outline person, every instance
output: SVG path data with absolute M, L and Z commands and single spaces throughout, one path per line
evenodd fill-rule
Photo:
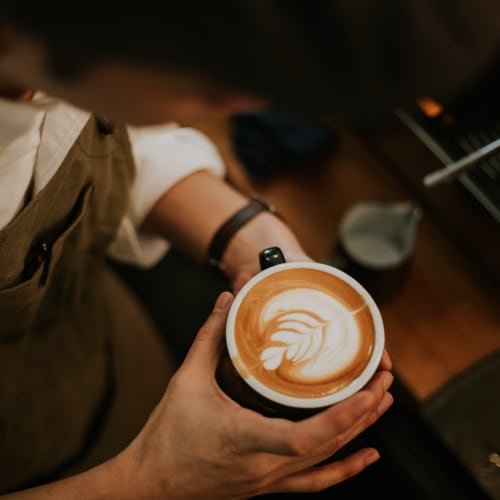
M 277 422 L 260 421 L 258 416 L 222 398 L 213 378 L 229 294 L 222 295 L 199 337 L 210 335 L 210 341 L 197 340 L 188 359 L 173 378 L 164 397 L 162 393 L 174 366 L 144 315 L 103 262 L 105 253 L 146 264 L 165 248 L 165 241 L 154 240 L 155 232 L 201 261 L 212 236 L 225 219 L 247 203 L 246 198 L 220 180 L 221 160 L 207 141 L 192 129 L 170 125 L 145 128 L 120 127 L 37 91 L 10 84 L 8 67 L 24 44 L 11 35 L 4 58 L 3 90 L 10 100 L 3 102 L 3 129 L 6 136 L 1 157 L 4 172 L 2 179 L 2 318 L 2 420 L 4 426 L 0 476 L 3 491 L 47 484 L 24 494 L 68 497 L 83 492 L 96 497 L 100 488 L 117 487 L 118 472 L 130 478 L 148 459 L 142 454 L 156 441 L 163 441 L 166 447 L 153 453 L 151 465 L 164 468 L 153 488 L 147 475 L 135 487 L 125 486 L 128 496 L 153 498 L 163 492 L 169 496 L 225 496 L 228 474 L 234 475 L 238 495 L 287 488 L 278 484 L 307 466 L 329 456 L 333 442 L 324 450 L 325 435 L 307 437 L 318 421 L 305 426 L 305 440 L 318 443 L 308 453 L 294 451 L 294 441 L 283 423 L 284 440 L 276 443 Z M 257 271 L 258 250 L 278 242 L 290 260 L 307 258 L 293 234 L 280 219 L 263 209 L 227 243 L 220 265 L 236 285 Z M 344 431 L 355 435 L 382 413 L 391 401 L 383 389 L 381 373 L 351 410 L 353 417 Z M 377 456 L 365 449 L 335 470 L 359 469 Z M 269 465 L 273 463 L 278 477 L 263 484 Z M 198 481 L 186 481 L 194 490 L 191 494 L 184 478 L 188 470 L 194 470 Z M 248 426 L 228 445 L 233 428 Z M 336 411 L 339 427 L 350 411 Z M 368 415 L 359 423 L 359 406 Z M 187 436 L 202 445 L 195 451 Z M 234 460 L 241 454 L 243 461 L 236 467 Z M 251 469 L 261 467 L 260 479 Z M 269 453 L 270 459 L 262 461 L 262 452 Z M 344 428 L 335 429 L 335 441 Z M 52 482 L 60 477 L 69 477 L 66 481 Z M 175 118 L 185 117 L 182 109 Z
M 0 250 L 10 257 L 2 282 L 2 375 L 2 435 L 12 440 L 2 463 L 2 472 L 34 466 L 31 460 L 16 464 L 16 440 L 25 415 L 32 436 L 56 435 L 56 440 L 28 443 L 36 455 L 65 466 L 51 479 L 50 468 L 34 479 L 37 488 L 13 494 L 13 498 L 76 498 L 80 497 L 157 498 L 244 498 L 262 493 L 316 491 L 348 478 L 378 458 L 374 449 L 363 449 L 348 458 L 322 465 L 323 461 L 373 423 L 390 405 L 390 361 L 386 355 L 379 371 L 367 387 L 348 400 L 302 422 L 269 419 L 235 404 L 220 391 L 213 378 L 221 350 L 223 326 L 232 295 L 223 292 L 181 367 L 173 375 L 163 396 L 159 393 L 169 374 L 160 348 L 139 309 L 102 264 L 102 258 L 115 236 L 124 212 L 133 175 L 130 148 L 125 130 L 92 116 L 48 184 L 37 193 L 37 171 L 11 221 L 2 229 Z M 279 96 L 278 103 L 346 115 L 363 114 L 363 103 L 384 105 L 425 88 L 442 92 L 470 82 L 493 56 L 496 47 L 494 19 L 481 26 L 484 43 L 477 46 L 467 74 L 457 64 L 444 80 L 430 72 L 427 84 L 389 94 L 401 85 L 381 87 L 375 70 L 363 80 L 363 65 L 353 54 L 341 22 L 354 17 L 328 2 L 312 11 L 306 2 L 220 2 L 216 5 L 189 1 L 170 3 L 167 17 L 159 15 L 154 4 L 115 7 L 90 3 L 75 16 L 71 6 L 1 4 L 0 76 L 5 96 L 27 97 L 25 90 L 38 89 L 123 124 L 150 125 L 172 120 L 180 123 L 251 109 Z M 141 226 L 146 233 L 159 233 L 200 260 L 215 230 L 247 201 L 203 169 L 173 184 L 144 214 Z M 255 271 L 255 252 L 248 252 L 248 241 L 280 243 L 289 260 L 307 258 L 287 227 L 265 211 L 238 231 L 222 254 L 224 268 L 237 286 Z M 69 452 L 61 463 L 61 448 L 76 450 L 93 437 L 95 446 L 78 457 Z M 391 22 L 412 19 L 398 9 Z M 139 432 L 147 410 L 159 402 Z M 336 63 L 325 66 L 322 51 Z M 455 43 L 453 29 L 442 36 Z M 378 42 L 369 54 L 380 55 Z M 325 105 L 327 95 L 340 96 Z M 362 80 L 365 92 L 355 95 Z M 421 26 L 421 16 L 409 24 Z M 108 328 L 93 328 L 103 320 Z M 293 78 L 302 73 L 308 82 Z M 34 138 L 30 152 L 40 143 Z
M 6 137 L 0 163 L 7 173 L 2 180 L 2 233 L 5 243 L 2 253 L 5 265 L 2 269 L 2 339 L 9 344 L 2 349 L 2 401 L 6 402 L 8 391 L 17 388 L 31 403 L 33 410 L 25 413 L 15 404 L 3 405 L 3 417 L 12 424 L 4 435 L 1 478 L 6 486 L 36 481 L 74 469 L 77 463 L 98 460 L 131 440 L 161 394 L 174 361 L 166 367 L 159 342 L 146 334 L 148 325 L 117 283 L 107 284 L 112 276 L 101 267 L 102 249 L 114 237 L 106 253 L 146 265 L 164 250 L 165 241 L 135 230 L 156 200 L 167 190 L 168 195 L 161 203 L 191 203 L 191 198 L 179 189 L 195 195 L 197 185 L 209 190 L 197 194 L 197 203 L 189 214 L 189 226 L 194 229 L 196 238 L 204 238 L 203 233 L 223 214 L 246 199 L 215 176 L 222 173 L 222 161 L 209 141 L 193 129 L 169 125 L 143 129 L 127 129 L 137 170 L 125 216 L 119 217 L 127 196 L 124 180 L 131 164 L 119 149 L 124 131 L 99 131 L 99 124 L 86 113 L 36 93 L 29 102 L 4 101 L 1 116 L 4 134 L 12 132 L 11 125 L 17 117 L 18 130 L 10 142 Z M 247 238 L 247 231 L 256 232 L 244 249 L 236 253 L 239 260 L 258 253 L 258 244 L 271 244 L 270 230 L 279 232 L 275 236 L 288 251 L 301 251 L 287 227 L 273 216 L 261 213 L 238 235 Z M 116 444 L 102 442 L 109 433 L 88 430 L 96 411 L 102 412 L 102 421 L 120 420 L 126 411 L 128 418 Z M 229 245 L 226 260 L 229 275 L 246 264 L 232 258 L 233 251 Z M 125 375 L 140 371 L 148 361 L 155 366 L 134 384 Z M 78 260 L 78 253 L 88 250 L 101 256 L 97 262 Z M 32 343 L 35 335 L 51 335 L 41 346 Z M 31 361 L 40 356 L 51 356 L 47 366 Z M 103 340 L 111 345 L 109 358 L 101 354 Z M 44 256 L 44 244 L 52 255 L 38 266 L 36 259 Z M 210 220 L 201 224 L 202 220 L 208 205 L 213 214 Z M 111 196 L 106 194 L 113 181 L 119 190 Z M 80 416 L 61 423 L 62 414 Z M 39 303 L 40 312 L 31 310 L 31 301 Z M 81 345 L 77 338 L 86 335 L 88 345 Z M 67 394 L 68 387 L 78 388 L 73 397 Z M 93 277 L 91 283 L 81 276 L 82 271 Z M 51 448 L 51 461 L 46 457 L 46 448 Z M 78 440 L 67 440 L 68 435 L 80 436 Z M 102 212 L 97 217 L 91 214 L 100 208 Z M 73 370 L 66 367 L 69 361 L 75 364 Z M 55 385 L 54 374 L 63 382 Z M 78 167 L 82 162 L 89 163 L 87 168 Z M 136 328 L 141 334 L 126 332 Z M 129 344 L 118 340 L 124 335 Z M 102 447 L 99 459 L 94 455 Z M 84 319 L 91 313 L 94 320 Z M 36 391 L 32 378 L 37 378 Z M 23 296 L 17 295 L 22 286 Z M 175 219 L 182 229 L 183 223 Z

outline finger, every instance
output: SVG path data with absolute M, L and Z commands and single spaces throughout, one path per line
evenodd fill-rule
M 380 457 L 377 451 L 372 448 L 368 448 L 360 450 L 346 458 L 323 466 L 314 467 L 297 473 L 273 483 L 267 487 L 264 493 L 295 493 L 318 492 L 348 479 L 360 473 L 363 469 L 377 461 Z
M 301 456 L 314 455 L 319 449 L 324 449 L 325 443 L 330 443 L 349 429 L 357 425 L 360 420 L 375 410 L 383 397 L 384 390 L 382 381 L 384 376 L 393 377 L 387 372 L 379 372 L 374 378 L 367 388 L 346 400 L 307 419 L 297 422 L 281 419 L 269 419 L 252 412 L 247 412 L 246 418 L 242 418 L 234 428 L 234 441 L 233 446 L 242 453 L 255 452 L 265 452 L 282 455 L 295 456 Z
M 392 374 L 387 371 L 387 375 L 379 374 L 367 389 L 376 393 L 376 398 L 379 402 L 373 410 L 363 415 L 355 422 L 343 432 L 341 432 L 329 441 L 325 440 L 323 445 L 319 450 L 316 456 L 319 457 L 318 462 L 329 457 L 372 425 L 388 410 L 394 401 L 392 395 L 387 392 L 392 382 L 393 378 Z
M 235 295 L 240 291 L 242 287 L 246 284 L 252 276 L 252 274 L 247 272 L 242 272 L 238 274 L 233 282 L 232 288 Z
M 228 311 L 233 299 L 233 295 L 229 292 L 223 292 L 218 298 L 215 304 L 212 312 L 205 323 L 199 331 L 189 351 L 183 364 L 184 367 L 195 364 L 198 369 L 215 371 L 223 350 L 225 329 Z
M 376 422 L 390 407 L 393 403 L 394 400 L 391 394 L 387 392 L 382 392 L 382 398 L 376 408 L 372 411 L 363 416 L 352 426 L 343 433 L 339 434 L 335 439 L 330 442 L 325 442 L 325 445 L 318 455 L 320 458 L 318 462 L 334 454 L 339 449 L 355 438 L 365 430 Z M 393 379 L 391 374 L 388 376 L 383 378 L 382 383 L 382 388 L 386 390 L 389 388 Z M 380 385 L 378 389 L 380 391 Z
M 361 425 L 368 416 L 375 412 L 382 402 L 393 380 L 391 372 L 379 371 L 372 379 L 367 386 L 356 394 L 310 419 L 315 424 L 307 429 L 305 425 L 309 422 L 303 421 L 298 424 L 304 426 L 303 439 L 318 443 L 318 447 L 324 448 L 326 442 L 333 452 L 340 448 L 345 442 L 341 437 L 350 436 Z
M 392 404 L 393 400 L 392 396 L 387 392 L 381 402 L 376 409 L 365 417 L 362 417 L 355 427 L 340 435 L 334 440 L 333 444 L 328 443 L 316 454 L 298 461 L 294 464 L 295 470 L 300 470 L 322 462 L 328 459 L 341 448 L 346 444 L 351 441 L 373 424 L 383 415 Z
M 328 442 L 319 452 L 314 455 L 298 458 L 282 457 L 276 460 L 281 460 L 281 465 L 276 461 L 276 466 L 275 477 L 287 476 L 296 472 L 304 471 L 326 460 L 331 458 L 338 449 L 342 448 L 345 444 L 353 439 L 367 428 L 375 423 L 387 410 L 391 405 L 393 400 L 390 394 L 387 392 L 382 401 L 376 409 L 359 423 L 353 432 L 344 434 L 340 436 L 338 441 L 333 448 Z
M 361 391 L 347 399 L 313 416 L 299 422 L 294 422 L 284 419 L 268 418 L 251 411 L 246 411 L 243 416 L 233 428 L 232 443 L 235 449 L 242 453 L 257 452 L 265 452 L 282 455 L 295 456 L 303 456 L 312 455 L 325 448 L 325 443 L 334 448 L 336 439 L 348 430 L 356 427 L 361 420 L 377 409 L 393 379 L 392 373 L 380 370 Z
M 294 251 L 292 250 L 288 250 L 285 252 L 285 258 L 287 262 L 313 262 L 313 260 L 301 249 L 302 250 L 298 250 Z
M 387 370 L 391 370 L 392 368 L 392 362 L 388 352 L 385 348 L 380 363 L 380 369 Z
M 393 375 L 389 372 L 385 372 L 376 376 L 364 390 L 374 391 L 377 395 L 378 404 L 372 411 L 362 416 L 356 424 L 347 429 L 345 433 L 339 436 L 337 445 L 340 447 L 355 437 L 361 432 L 376 422 L 389 408 L 393 402 L 393 397 L 388 391 L 394 379 Z
M 339 436 L 335 445 L 340 449 L 355 438 L 364 431 L 371 426 L 392 406 L 394 399 L 390 393 L 386 393 L 376 409 L 360 420 L 356 426 Z M 326 458 L 335 452 L 335 448 Z

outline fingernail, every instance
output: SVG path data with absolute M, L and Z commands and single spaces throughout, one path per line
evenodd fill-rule
M 365 458 L 364 465 L 367 466 L 368 466 L 376 462 L 380 457 L 379 453 L 375 450 L 374 450 Z
M 216 302 L 214 307 L 214 311 L 218 311 L 221 312 L 226 310 L 229 306 L 232 300 L 232 294 L 229 292 L 223 292 L 218 298 Z

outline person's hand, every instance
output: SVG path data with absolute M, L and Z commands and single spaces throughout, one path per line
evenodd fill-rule
M 271 492 L 314 492 L 338 483 L 356 474 L 379 458 L 375 449 L 363 449 L 344 459 L 316 467 L 377 420 L 392 405 L 392 396 L 387 392 L 393 377 L 386 369 L 390 362 L 386 357 L 379 371 L 365 388 L 350 398 L 314 416 L 299 422 L 268 418 L 240 406 L 226 396 L 216 384 L 215 373 L 223 348 L 223 335 L 228 309 L 233 296 L 225 291 L 219 298 L 212 313 L 198 334 L 184 363 L 172 379 L 163 398 L 154 411 L 143 430 L 128 448 L 117 457 L 115 466 L 118 472 L 117 491 L 137 498 L 200 499 L 240 499 Z
M 392 362 L 389 355 L 388 350 L 384 349 L 379 368 L 380 370 L 384 370 L 388 371 L 392 369 Z
M 266 248 L 273 247 L 279 247 L 282 251 L 287 262 L 304 262 L 313 261 L 306 253 L 294 234 L 286 223 L 271 213 L 263 212 L 238 231 L 229 243 L 223 257 L 223 263 L 226 274 L 232 281 L 232 290 L 236 294 L 249 279 L 260 271 L 259 253 Z

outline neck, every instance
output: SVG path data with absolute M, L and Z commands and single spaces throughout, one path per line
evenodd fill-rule
M 34 94 L 33 90 L 23 84 L 23 79 L 16 78 L 18 72 L 22 72 L 31 67 L 37 59 L 36 58 L 39 54 L 33 55 L 31 59 L 25 57 L 25 44 L 16 42 L 16 37 L 3 26 L 0 21 L 0 97 L 13 100 L 30 101 Z
M 0 78 L 0 97 L 13 100 L 26 101 L 30 101 L 35 93 L 35 90 L 23 88 L 6 81 Z

